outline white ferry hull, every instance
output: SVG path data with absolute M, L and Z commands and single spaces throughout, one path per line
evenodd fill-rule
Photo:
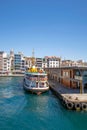
M 25 90 L 30 92 L 33 93 L 37 94 L 38 95 L 45 92 L 49 90 L 49 87 L 39 88 L 34 88 L 36 87 L 32 88 L 28 87 L 27 86 L 24 82 L 23 86 Z

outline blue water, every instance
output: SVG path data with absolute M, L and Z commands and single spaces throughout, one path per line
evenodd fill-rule
M 55 97 L 55 95 L 50 91 L 49 91 L 46 93 L 39 95 L 39 96 L 28 93 L 26 93 L 23 89 L 22 82 L 23 78 L 21 77 L 0 77 L 0 130 L 87 130 L 87 112 L 79 111 L 74 111 L 65 109 L 62 105 L 59 99 Z

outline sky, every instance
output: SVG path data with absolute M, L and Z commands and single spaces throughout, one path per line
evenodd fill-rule
M 84 59 L 82 60 L 87 61 L 87 13 L 87 0 L 0 0 L 0 51 L 4 51 L 8 53 L 9 53 L 11 49 L 13 49 L 15 53 L 22 52 L 26 56 L 31 56 L 33 48 L 34 48 L 35 53 L 35 57 L 53 56 L 57 56 L 63 58 L 61 59 L 77 60 Z

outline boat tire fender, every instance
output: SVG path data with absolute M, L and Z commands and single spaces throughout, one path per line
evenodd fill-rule
M 72 109 L 73 109 L 74 104 L 71 102 L 67 102 L 66 107 L 67 105 L 67 108 L 71 110 Z
M 75 108 L 76 110 L 80 110 L 81 108 L 81 104 L 79 103 L 75 103 Z
M 82 103 L 82 110 L 87 110 L 87 103 Z

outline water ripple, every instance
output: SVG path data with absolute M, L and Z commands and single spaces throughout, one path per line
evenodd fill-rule
M 87 123 L 87 112 L 83 112 L 69 111 L 64 108 L 61 104 L 60 100 L 54 96 L 52 92 L 50 91 L 39 96 L 28 93 L 26 93 L 23 89 L 23 77 L 0 77 L 0 130 L 41 130 L 82 130 L 86 130 L 87 128 L 86 121 Z

